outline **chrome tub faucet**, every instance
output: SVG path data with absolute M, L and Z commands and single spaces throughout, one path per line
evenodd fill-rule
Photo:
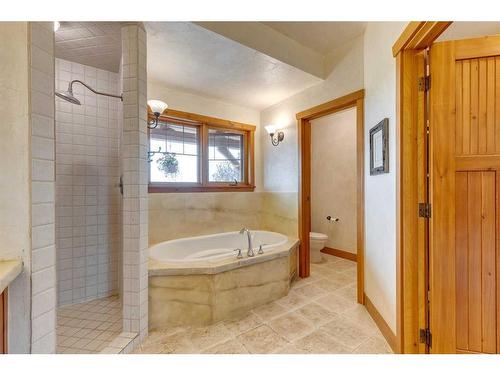
M 247 234 L 248 244 L 248 248 L 247 255 L 248 257 L 252 257 L 255 255 L 253 250 L 251 234 L 250 230 L 246 228 L 242 228 L 239 233 L 242 234 L 246 233 Z

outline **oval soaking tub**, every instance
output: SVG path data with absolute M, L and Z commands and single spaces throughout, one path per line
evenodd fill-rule
M 253 248 L 255 256 L 251 257 L 247 256 L 248 246 L 247 233 L 231 232 L 172 240 L 153 245 L 149 250 L 149 321 L 150 329 L 166 328 L 170 326 L 191 325 L 208 325 L 222 320 L 231 319 L 241 316 L 257 306 L 268 303 L 286 295 L 296 274 L 297 264 L 298 240 L 279 233 L 264 231 L 251 231 Z M 238 259 L 236 249 L 241 249 L 242 258 Z M 264 254 L 257 254 L 261 245 Z
M 149 254 L 150 258 L 161 262 L 193 264 L 199 262 L 206 263 L 216 263 L 223 259 L 227 259 L 236 258 L 237 254 L 236 249 L 240 249 L 245 258 L 248 248 L 247 235 L 236 232 L 222 233 L 188 238 L 184 238 L 163 242 L 153 246 L 149 250 Z M 288 237 L 279 233 L 264 231 L 251 231 L 253 248 L 256 255 L 258 255 L 259 246 L 262 245 L 264 255 L 287 242 Z

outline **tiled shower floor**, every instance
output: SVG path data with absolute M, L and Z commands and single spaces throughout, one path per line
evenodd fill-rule
M 238 320 L 220 322 L 211 326 L 200 328 L 185 327 L 151 332 L 136 353 L 205 353 L 209 354 L 238 353 L 261 353 L 292 354 L 321 353 L 337 354 L 344 353 L 393 353 L 386 341 L 364 307 L 356 303 L 356 263 L 325 254 L 325 263 L 311 265 L 311 277 L 296 282 L 288 295 L 267 305 L 254 309 L 246 316 Z
M 98 353 L 110 344 L 122 331 L 122 320 L 121 303 L 117 295 L 109 297 L 102 298 L 83 303 L 60 307 L 57 312 L 57 353 L 70 353 L 74 354 L 83 353 L 89 354 Z

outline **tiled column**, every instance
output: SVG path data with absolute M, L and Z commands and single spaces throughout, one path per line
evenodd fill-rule
M 54 85 L 55 81 L 54 52 L 54 35 L 52 22 L 29 22 L 29 39 L 30 65 L 29 69 L 30 81 L 29 93 L 30 97 L 31 153 L 31 234 L 32 243 L 31 264 L 31 296 L 32 300 L 31 317 L 31 353 L 55 353 L 56 343 L 55 327 L 56 317 L 55 216 L 54 192 L 55 178 L 55 142 L 54 119 Z
M 142 24 L 130 24 L 122 27 L 122 51 L 123 109 L 122 165 L 123 173 L 123 319 L 124 331 L 133 332 L 139 334 L 137 344 L 147 335 L 148 323 L 148 271 L 147 267 L 148 231 L 148 198 L 147 194 L 148 174 L 147 151 L 147 108 L 146 37 L 146 33 Z

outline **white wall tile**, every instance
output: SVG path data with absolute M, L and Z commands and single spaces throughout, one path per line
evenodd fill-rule
M 120 194 L 117 186 L 120 174 L 119 165 L 116 161 L 120 159 L 119 133 L 98 132 L 98 128 L 107 129 L 110 118 L 120 118 L 121 104 L 119 99 L 100 97 L 76 84 L 74 85 L 75 94 L 82 102 L 81 106 L 72 105 L 56 98 L 56 117 L 60 126 L 56 127 L 57 151 L 56 155 L 57 171 L 56 229 L 58 246 L 57 255 L 59 260 L 57 265 L 58 283 L 58 305 L 79 302 L 116 293 L 118 289 L 118 274 L 111 271 L 118 268 L 120 245 L 112 247 L 112 243 L 120 243 L 120 230 L 102 232 L 97 216 L 102 214 L 104 223 L 118 222 L 120 213 Z M 98 82 L 105 82 L 109 85 L 110 79 L 117 88 L 119 77 L 89 66 L 57 59 L 58 76 L 66 80 L 81 79 L 95 88 Z M 108 101 L 116 102 L 110 110 Z M 110 142 L 117 145 L 113 150 L 109 146 Z M 104 190 L 98 190 L 97 186 L 102 184 Z M 103 254 L 98 256 L 98 245 Z
M 140 278 L 147 266 L 148 228 L 146 219 L 141 224 L 141 217 L 147 217 L 147 205 L 140 203 L 147 200 L 147 189 L 141 186 L 147 186 L 147 173 L 142 173 L 148 169 L 146 158 L 147 154 L 145 146 L 146 122 L 141 120 L 146 107 L 146 97 L 147 85 L 141 83 L 139 77 L 146 79 L 146 44 L 139 41 L 146 39 L 144 30 L 138 25 L 131 25 L 122 28 L 122 71 L 124 96 L 122 149 L 124 192 L 123 225 L 123 319 L 124 329 L 138 333 L 141 338 L 147 334 L 147 296 L 147 282 Z

